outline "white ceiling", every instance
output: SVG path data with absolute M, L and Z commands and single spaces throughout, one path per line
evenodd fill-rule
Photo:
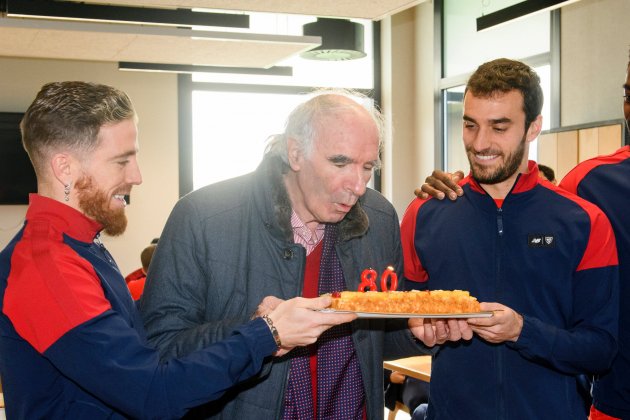
M 118 61 L 236 67 L 267 68 L 283 60 L 320 45 L 320 38 L 289 35 L 254 34 L 250 32 L 214 31 L 195 31 L 173 27 L 79 21 L 38 19 L 17 17 L 0 17 L 0 56 L 120 62 Z M 198 8 L 240 11 L 284 13 L 316 16 L 379 19 L 427 0 L 184 0 L 81 0 L 87 3 L 159 8 Z

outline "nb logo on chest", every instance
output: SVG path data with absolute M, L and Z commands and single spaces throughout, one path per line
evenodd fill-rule
M 551 248 L 555 247 L 555 239 L 553 235 L 549 234 L 528 234 L 528 246 L 531 248 Z

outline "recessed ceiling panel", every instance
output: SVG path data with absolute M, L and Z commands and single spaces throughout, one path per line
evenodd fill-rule
M 99 61 L 136 61 L 152 63 L 189 64 L 216 66 L 267 68 L 278 62 L 319 45 L 322 40 L 318 37 L 311 37 L 203 31 L 195 31 L 186 29 L 113 24 L 105 24 L 59 21 L 0 18 L 0 56 L 29 57 Z
M 86 3 L 114 4 L 132 6 L 183 8 L 201 8 L 227 10 L 237 10 L 255 12 L 264 12 L 298 14 L 327 17 L 339 17 L 358 18 L 378 20 L 421 3 L 427 0 L 254 0 L 125 0 L 81 0 Z

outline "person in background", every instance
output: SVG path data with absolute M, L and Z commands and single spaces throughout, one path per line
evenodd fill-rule
M 527 160 L 529 143 L 537 137 L 541 128 L 542 92 L 538 76 L 530 67 L 518 61 L 499 59 L 480 65 L 470 78 L 465 89 L 463 108 L 463 141 L 472 172 L 460 185 L 465 194 L 454 202 L 416 198 L 407 209 L 401 225 L 406 279 L 425 283 L 429 289 L 464 289 L 480 300 L 482 311 L 493 311 L 492 317 L 466 320 L 475 335 L 469 343 L 455 342 L 440 347 L 433 359 L 428 419 L 494 418 L 553 419 L 586 417 L 575 375 L 605 373 L 615 358 L 619 305 L 617 256 L 613 233 L 608 219 L 596 206 L 547 182 L 540 182 L 536 163 Z
M 23 143 L 35 169 L 38 193 L 31 195 L 24 226 L 0 254 L 0 374 L 2 378 L 7 419 L 70 419 L 181 418 L 191 407 L 220 397 L 232 386 L 259 373 L 265 360 L 286 354 L 293 347 L 311 344 L 325 330 L 333 325 L 354 320 L 354 314 L 326 314 L 313 311 L 330 305 L 330 298 L 298 299 L 282 302 L 270 295 L 264 302 L 276 308 L 232 330 L 223 340 L 204 347 L 184 358 L 160 362 L 157 351 L 148 345 L 141 319 L 115 262 L 100 240 L 101 231 L 113 236 L 123 234 L 127 224 L 124 196 L 142 181 L 137 159 L 138 149 L 136 115 L 130 99 L 125 93 L 108 86 L 83 82 L 57 82 L 44 85 L 26 112 L 20 125 Z
M 193 191 L 178 202 L 167 222 L 154 257 L 140 307 L 151 342 L 160 349 L 164 358 L 186 354 L 224 337 L 236 326 L 256 313 L 263 295 L 273 294 L 282 298 L 312 296 L 344 290 L 358 290 L 363 269 L 372 268 L 380 274 L 390 265 L 400 275 L 402 268 L 399 223 L 394 207 L 377 192 L 366 186 L 378 165 L 382 134 L 382 118 L 364 96 L 360 105 L 349 92 L 322 92 L 295 108 L 288 118 L 284 134 L 272 137 L 261 164 L 254 172 Z M 214 404 L 199 408 L 194 415 L 216 418 L 313 419 L 317 418 L 380 419 L 384 415 L 383 360 L 419 354 L 423 349 L 410 333 L 406 319 L 360 319 L 328 331 L 313 345 L 272 361 L 270 373 L 238 386 Z
M 614 231 L 619 257 L 620 289 L 620 304 L 618 353 L 609 372 L 595 378 L 592 389 L 593 405 L 590 412 L 590 420 L 630 419 L 630 344 L 630 308 L 626 303 L 630 297 L 630 211 L 630 147 L 626 145 L 610 155 L 596 157 L 580 163 L 561 180 L 560 187 L 567 191 L 577 194 L 601 208 L 610 220 Z M 626 67 L 626 78 L 623 87 L 624 91 L 623 109 L 627 131 L 630 121 L 630 60 Z
M 409 411 L 412 420 L 424 420 L 427 405 L 429 398 L 429 383 L 417 379 L 396 371 L 391 371 L 385 368 L 385 403 L 386 407 L 390 412 L 395 411 L 397 402 L 401 402 Z
M 141 263 L 141 267 L 128 274 L 125 278 L 126 283 L 133 281 L 142 279 L 146 279 L 146 274 L 148 270 L 148 264 L 152 256 L 152 252 L 149 254 L 147 250 L 153 245 L 157 245 L 159 238 L 154 238 L 148 246 L 144 248 L 140 255 Z M 143 253 L 147 252 L 147 253 L 143 262 Z
M 545 165 L 539 164 L 538 163 L 539 175 L 540 177 L 556 185 L 557 183 L 554 170 L 550 167 Z
M 134 300 L 139 300 L 142 295 L 150 263 L 156 248 L 156 244 L 151 244 L 141 251 L 140 257 L 142 266 L 140 270 L 142 271 L 143 276 L 131 279 L 125 278 L 127 286 Z
M 620 313 L 619 320 L 618 352 L 609 371 L 597 377 L 592 386 L 592 397 L 593 403 L 590 409 L 590 420 L 601 420 L 630 419 L 630 342 L 630 306 L 625 304 L 630 297 L 630 214 L 627 210 L 630 206 L 630 149 L 627 141 L 630 136 L 630 60 L 626 67 L 625 82 L 622 87 L 623 91 L 623 112 L 626 125 L 626 144 L 612 154 L 599 156 L 580 163 L 563 178 L 559 187 L 580 196 L 597 205 L 608 217 L 613 228 L 618 252 L 619 264 Z M 436 196 L 441 189 L 441 199 L 447 194 L 452 200 L 463 192 L 458 184 L 463 174 L 451 174 L 440 171 L 434 171 L 432 176 L 427 178 L 427 183 L 417 190 L 423 199 L 428 195 Z M 591 395 L 586 395 L 587 400 L 591 400 Z

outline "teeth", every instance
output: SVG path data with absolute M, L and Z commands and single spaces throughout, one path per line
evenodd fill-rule
M 497 155 L 477 155 L 477 158 L 481 160 L 489 160 L 493 159 L 497 157 Z
M 114 198 L 120 200 L 126 208 L 127 204 L 125 200 L 124 195 L 114 195 Z

